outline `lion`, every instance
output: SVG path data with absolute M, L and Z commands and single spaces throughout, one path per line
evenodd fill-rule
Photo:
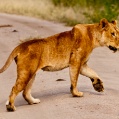
M 18 45 L 12 52 L 8 58 L 4 66 L 0 69 L 0 73 L 1 73 L 7 69 L 13 60 L 14 59 L 16 63 L 17 67 L 17 79 L 15 85 L 14 85 L 10 94 L 9 99 L 6 103 L 7 112 L 8 111 L 15 111 L 16 109 L 14 102 L 17 95 L 22 91 L 23 91 L 23 96 L 26 101 L 30 104 L 35 104 L 40 103 L 40 100 L 38 99 L 33 98 L 31 94 L 31 88 L 34 81 L 37 70 L 42 69 L 40 70 L 47 71 L 58 71 L 63 69 L 69 67 L 70 76 L 71 84 L 70 90 L 73 96 L 76 97 L 81 97 L 83 96 L 83 92 L 79 92 L 77 88 L 77 83 L 79 74 L 83 75 L 90 78 L 93 86 L 96 91 L 100 92 L 104 91 L 104 88 L 103 83 L 97 73 L 92 70 L 92 69 L 88 67 L 87 63 L 89 59 L 91 52 L 97 47 L 107 46 L 109 49 L 115 52 L 119 49 L 119 31 L 118 29 L 116 20 L 111 22 L 110 23 L 107 19 L 103 18 L 104 19 L 101 19 L 99 23 L 91 24 L 78 24 L 74 26 L 71 30 L 59 33 L 49 37 L 45 38 L 34 39 L 29 41 L 24 42 Z

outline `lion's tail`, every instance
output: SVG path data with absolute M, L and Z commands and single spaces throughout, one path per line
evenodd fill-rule
M 0 69 L 0 73 L 4 72 L 9 66 L 13 60 L 19 53 L 19 47 L 16 47 L 9 56 L 6 62 L 2 68 Z

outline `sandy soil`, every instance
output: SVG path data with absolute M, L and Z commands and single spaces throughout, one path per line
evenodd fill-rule
M 41 103 L 36 105 L 28 105 L 26 101 L 23 98 L 21 94 L 16 98 L 15 104 L 18 110 L 12 113 L 6 111 L 5 103 L 8 98 L 10 92 L 12 87 L 15 82 L 16 78 L 16 66 L 14 61 L 10 66 L 4 73 L 0 74 L 0 119 L 119 119 L 119 53 L 113 53 L 107 48 L 96 48 L 93 52 L 89 61 L 89 66 L 93 68 L 101 77 L 104 83 L 105 89 L 105 93 L 99 93 L 95 91 L 92 86 L 91 82 L 87 77 L 79 76 L 78 86 L 79 90 L 84 92 L 84 97 L 80 98 L 73 98 L 70 92 L 70 82 L 68 68 L 64 70 L 56 72 L 50 73 L 52 72 L 47 72 L 39 71 L 32 89 L 32 93 L 34 97 L 40 98 Z M 0 25 L 8 24 L 6 25 L 12 25 L 12 27 L 1 27 L 0 30 L 0 67 L 2 67 L 6 60 L 8 56 L 15 46 L 19 44 L 20 40 L 31 37 L 37 36 L 44 37 L 67 30 L 71 29 L 70 27 L 66 27 L 61 24 L 36 19 L 32 18 L 13 15 L 0 14 Z M 64 79 L 64 81 L 55 81 L 58 79 Z

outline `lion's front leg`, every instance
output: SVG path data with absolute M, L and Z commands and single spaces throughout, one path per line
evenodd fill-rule
M 73 96 L 76 97 L 82 97 L 83 96 L 83 92 L 79 92 L 77 88 L 77 84 L 79 72 L 79 66 L 71 65 L 70 68 L 70 73 L 71 85 L 70 90 Z
M 81 74 L 90 78 L 92 82 L 93 86 L 96 91 L 100 92 L 104 91 L 103 83 L 100 79 L 100 77 L 95 73 L 97 72 L 95 72 L 90 68 L 86 65 L 88 64 L 86 64 L 82 66 L 81 69 L 80 75 Z

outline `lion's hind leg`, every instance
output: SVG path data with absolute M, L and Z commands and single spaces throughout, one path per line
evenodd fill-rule
M 33 98 L 31 94 L 31 88 L 33 83 L 35 79 L 35 75 L 36 75 L 35 73 L 28 83 L 23 92 L 23 96 L 26 101 L 30 104 L 35 104 L 40 103 L 40 100 L 38 99 Z
M 32 79 L 30 84 L 29 81 L 30 83 L 30 78 L 31 80 L 33 76 L 34 78 L 34 73 L 27 69 L 23 68 L 19 70 L 19 67 L 18 70 L 17 79 L 15 84 L 16 85 L 14 85 L 10 94 L 9 99 L 6 103 L 6 107 L 8 111 L 15 111 L 16 109 L 15 105 L 14 107 L 14 102 L 16 97 L 20 92 L 24 90 L 24 94 L 30 95 L 30 89 L 32 85 L 32 81 L 33 83 Z M 30 98 L 25 98 L 28 99 Z M 32 96 L 31 97 L 32 99 Z
M 6 107 L 8 111 L 15 111 L 16 109 L 14 105 L 14 102 L 16 97 L 20 92 L 24 90 L 26 86 L 29 81 L 29 77 L 31 76 L 31 73 L 28 71 L 24 69 L 22 71 L 21 69 L 18 73 L 18 75 L 15 85 L 13 87 L 9 97 L 9 99 L 6 103 Z

